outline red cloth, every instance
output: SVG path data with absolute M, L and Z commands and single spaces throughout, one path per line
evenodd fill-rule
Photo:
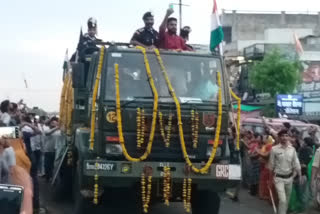
M 255 153 L 255 152 L 259 145 L 257 141 L 253 140 L 252 140 L 249 145 L 249 154 L 251 154 Z
M 278 203 L 277 192 L 276 192 L 274 184 L 272 180 L 272 174 L 271 170 L 269 170 L 267 166 L 268 162 L 268 158 L 266 159 L 261 159 L 260 177 L 259 186 L 259 195 L 260 199 L 266 200 L 270 202 L 271 202 L 271 197 L 269 189 L 270 188 L 275 202 L 276 204 Z M 262 150 L 263 153 L 268 153 L 271 151 L 273 144 L 270 143 L 263 146 L 261 150 Z
M 179 50 L 191 50 L 190 48 L 186 46 L 186 44 L 185 40 L 181 37 L 175 34 L 169 34 L 169 32 L 164 29 L 161 29 L 161 27 L 159 32 L 160 38 L 160 48 L 164 49 Z

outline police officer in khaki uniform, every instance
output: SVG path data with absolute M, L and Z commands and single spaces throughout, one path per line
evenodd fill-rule
M 145 27 L 138 29 L 134 34 L 130 42 L 130 43 L 134 45 L 141 46 L 149 48 L 159 47 L 159 33 L 153 28 L 154 22 L 154 17 L 152 13 L 150 12 L 146 12 L 143 16 L 143 20 L 145 24 Z
M 302 182 L 301 172 L 301 168 L 299 160 L 295 149 L 290 143 L 290 139 L 287 130 L 283 130 L 278 133 L 279 144 L 273 147 L 270 154 L 269 165 L 270 168 L 273 173 L 274 177 L 275 186 L 278 194 L 279 201 L 278 214 L 286 214 L 287 212 L 289 202 L 292 189 L 293 179 L 298 174 L 300 183 Z

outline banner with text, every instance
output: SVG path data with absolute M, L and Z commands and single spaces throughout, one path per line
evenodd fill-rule
M 277 102 L 276 109 L 278 114 L 285 115 L 302 115 L 303 103 L 303 96 L 301 95 L 277 95 Z

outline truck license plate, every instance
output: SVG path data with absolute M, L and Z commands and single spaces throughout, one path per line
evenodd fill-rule
M 222 179 L 228 179 L 229 177 L 229 165 L 216 165 L 216 177 Z
M 116 164 L 114 163 L 105 163 L 97 162 L 99 163 L 91 162 L 86 162 L 86 170 L 90 170 L 107 171 L 115 171 L 116 169 Z

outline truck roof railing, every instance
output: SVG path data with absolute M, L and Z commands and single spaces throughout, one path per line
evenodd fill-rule
M 96 45 L 102 45 L 111 47 L 122 48 L 134 48 L 135 46 L 129 43 L 121 42 L 102 42 L 98 41 L 97 40 Z M 191 44 L 194 49 L 193 53 L 194 52 L 201 53 L 210 53 L 216 56 L 217 56 L 221 55 L 217 52 L 211 52 L 209 48 L 209 45 L 195 44 Z
M 117 42 L 96 42 L 97 45 L 113 46 L 119 46 L 126 47 L 131 48 L 129 47 L 133 47 L 135 46 L 129 43 Z

